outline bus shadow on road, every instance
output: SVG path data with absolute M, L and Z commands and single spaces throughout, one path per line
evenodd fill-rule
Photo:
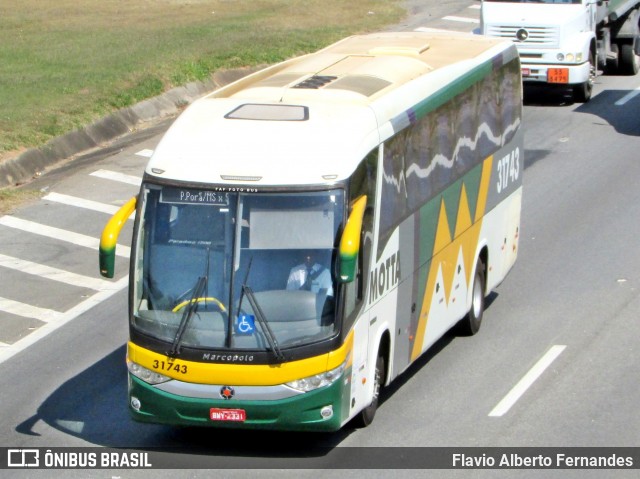
M 190 454 L 214 457 L 221 467 L 249 468 L 246 461 L 257 460 L 255 467 L 285 467 L 283 460 L 301 461 L 307 458 L 320 458 L 328 461 L 330 452 L 354 430 L 347 427 L 335 433 L 318 433 L 263 431 L 249 431 L 201 427 L 180 427 L 137 423 L 130 418 L 127 406 L 127 372 L 124 360 L 127 348 L 123 345 L 81 373 L 62 384 L 42 403 L 34 415 L 20 422 L 15 429 L 20 434 L 38 437 L 43 429 L 42 422 L 52 428 L 85 441 L 85 447 L 93 445 L 114 448 L 161 451 L 171 454 Z M 59 445 L 66 445 L 77 442 L 71 441 Z M 273 460 L 278 462 L 271 464 L 265 461 Z
M 33 416 L 19 424 L 16 428 L 17 433 L 35 436 L 40 435 L 35 431 L 41 427 L 37 424 L 40 420 L 54 428 L 85 440 L 93 444 L 116 447 L 133 432 L 126 408 L 127 392 L 127 373 L 124 361 L 127 348 L 123 345 L 81 373 L 65 382 L 44 401 Z
M 303 468 L 335 467 L 334 460 L 344 461 L 344 455 L 354 450 L 367 448 L 337 447 L 357 429 L 350 423 L 335 433 L 282 432 L 253 430 L 249 431 L 202 427 L 178 427 L 136 423 L 130 418 L 127 406 L 127 372 L 124 360 L 126 349 L 123 345 L 81 373 L 62 384 L 43 402 L 34 415 L 20 422 L 15 429 L 20 434 L 40 437 L 43 424 L 86 442 L 85 446 L 93 445 L 111 448 L 155 451 L 170 454 L 200 456 L 210 460 L 214 459 L 218 468 Z M 444 336 L 390 385 L 381 391 L 380 406 L 393 399 L 394 394 L 426 365 L 457 336 L 453 330 Z M 487 309 L 498 294 L 493 293 L 485 300 Z M 350 459 L 357 460 L 357 452 Z M 76 443 L 72 441 L 60 445 Z

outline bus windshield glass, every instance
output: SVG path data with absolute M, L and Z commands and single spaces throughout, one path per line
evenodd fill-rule
M 174 351 L 182 348 L 252 350 L 278 349 L 314 343 L 334 336 L 336 329 L 336 296 L 335 265 L 337 237 L 344 221 L 344 192 L 340 189 L 316 192 L 239 193 L 176 187 L 147 185 L 143 190 L 141 218 L 134 244 L 133 328 L 143 334 L 174 344 Z

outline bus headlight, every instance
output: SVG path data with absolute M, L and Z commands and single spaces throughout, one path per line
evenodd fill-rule
M 346 362 L 336 368 L 327 372 L 289 382 L 285 384 L 292 388 L 300 391 L 307 392 L 326 386 L 330 385 L 340 378 L 346 366 Z
M 127 359 L 127 367 L 130 373 L 143 381 L 153 385 L 169 381 L 171 378 L 168 377 L 150 370 L 138 364 Z

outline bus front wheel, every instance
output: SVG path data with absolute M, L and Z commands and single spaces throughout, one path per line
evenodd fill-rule
M 356 427 L 365 427 L 369 425 L 373 422 L 377 409 L 379 401 L 379 396 L 384 380 L 386 368 L 386 362 L 384 356 L 380 353 L 378 353 L 374 375 L 373 396 L 371 404 L 363 409 L 355 418 L 355 423 Z

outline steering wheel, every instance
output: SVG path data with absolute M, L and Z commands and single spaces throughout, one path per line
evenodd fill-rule
M 213 302 L 219 308 L 221 312 L 225 313 L 227 311 L 223 303 L 218 299 L 214 297 L 199 297 L 184 301 L 176 305 L 172 310 L 172 312 L 178 312 L 187 305 L 191 303 Z

